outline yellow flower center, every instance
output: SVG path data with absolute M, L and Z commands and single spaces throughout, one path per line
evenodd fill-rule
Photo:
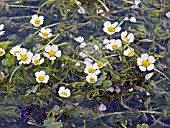
M 55 53 L 52 49 L 50 52 L 49 50 L 49 54 L 48 52 L 49 57 L 55 57 L 56 55 L 56 51 Z
M 95 72 L 96 71 L 92 68 L 89 68 L 88 71 L 88 73 L 90 73 L 94 74 Z
M 4 52 L 2 51 L 0 51 L 0 56 L 3 56 Z
M 44 76 L 38 76 L 38 80 L 40 81 L 44 81 L 45 80 Z
M 109 26 L 111 27 L 108 27 L 108 31 L 111 32 L 115 32 L 115 28 L 113 26 Z
M 24 62 L 28 60 L 28 56 L 26 54 L 22 54 L 20 57 L 20 60 Z
M 43 32 L 42 35 L 44 37 L 48 37 L 49 33 L 47 32 Z
M 124 42 L 128 42 L 130 40 L 125 36 L 123 36 L 123 40 Z
M 112 49 L 117 49 L 118 47 L 118 45 L 117 44 L 113 44 L 112 47 Z
M 129 52 L 128 53 L 129 58 L 130 57 L 133 56 L 133 52 L 131 51 Z
M 39 59 L 35 59 L 34 62 L 34 64 L 39 64 L 40 62 L 40 60 Z
M 69 95 L 65 92 L 62 92 L 60 93 L 64 96 L 65 96 Z
M 142 62 L 142 66 L 146 68 L 150 65 L 150 61 L 146 60 L 143 60 Z
M 101 62 L 97 62 L 97 66 L 98 68 L 102 68 L 104 64 Z
M 20 52 L 17 50 L 14 52 L 14 56 L 15 55 Z
M 95 82 L 95 78 L 91 77 L 90 76 L 89 81 L 90 83 L 94 83 Z
M 37 25 L 41 24 L 40 23 L 40 19 L 37 19 L 33 22 Z

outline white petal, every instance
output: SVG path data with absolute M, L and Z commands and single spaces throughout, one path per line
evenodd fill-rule
M 76 61 L 75 66 L 79 67 L 77 66 L 80 66 L 80 64 L 81 63 L 77 62 Z
M 144 54 L 142 54 L 141 57 L 143 60 L 147 60 L 148 58 L 148 54 L 146 53 Z
M 49 45 L 48 44 L 45 48 L 45 51 L 48 52 L 52 50 L 52 47 Z
M 27 53 L 27 49 L 24 48 L 20 48 L 20 54 L 26 54 Z
M 32 52 L 28 51 L 26 55 L 30 58 L 32 58 L 33 54 Z
M 41 70 L 39 73 L 40 76 L 45 76 L 45 71 Z
M 0 35 L 3 35 L 5 32 L 6 31 L 0 31 Z
M 49 75 L 45 75 L 45 78 L 44 83 L 48 83 L 49 77 Z
M 61 51 L 59 49 L 56 53 L 56 57 L 60 57 L 61 55 Z
M 35 19 L 33 20 L 38 19 L 38 15 L 34 14 L 32 17 L 32 19 Z
M 135 23 L 136 22 L 136 18 L 132 17 L 130 18 L 130 22 L 134 22 Z
M 40 21 L 43 21 L 44 20 L 44 16 L 39 16 Z
M 46 28 L 46 32 L 49 33 L 52 31 L 50 28 Z
M 44 56 L 49 58 L 49 54 L 48 53 L 44 53 Z
M 127 31 L 125 31 L 121 33 L 121 37 L 127 36 Z
M 41 64 L 44 62 L 44 58 L 43 57 L 40 61 L 40 65 Z
M 84 48 L 87 44 L 85 43 L 81 43 L 80 46 L 80 48 Z
M 101 104 L 100 103 L 99 110 L 101 111 L 105 111 L 107 109 L 106 106 L 107 105 Z
M 127 21 L 130 19 L 127 17 L 125 17 L 124 20 Z
M 35 54 L 33 57 L 36 59 L 40 59 L 40 54 Z
M 43 33 L 47 31 L 46 30 L 43 26 L 43 28 L 41 28 L 41 32 Z
M 81 36 L 78 37 L 73 39 L 76 41 L 80 43 L 84 42 L 84 38 Z
M 49 57 L 50 60 L 55 60 L 57 58 L 55 57 Z
M 125 56 L 128 56 L 128 52 L 129 54 L 128 50 L 125 50 L 124 53 Z
M 118 22 L 114 22 L 112 25 L 115 29 L 118 24 Z
M 150 73 L 149 72 L 146 76 L 145 74 L 145 80 L 148 80 L 153 76 L 154 72 Z
M 37 72 L 35 74 L 36 77 L 40 76 L 40 74 L 41 73 Z
M 135 0 L 135 4 L 137 4 L 137 5 L 141 3 L 141 0 Z
M 96 75 L 100 74 L 100 70 L 96 70 L 95 73 Z
M 134 40 L 134 35 L 131 33 L 126 37 L 130 40 L 127 42 L 133 42 Z
M 142 66 L 139 66 L 139 69 L 142 71 L 146 71 L 146 68 Z
M 143 59 L 141 58 L 137 58 L 137 63 L 138 67 L 139 65 L 143 65 L 142 64 Z
M 62 93 L 61 92 L 65 91 L 65 87 L 63 85 L 61 88 L 60 86 L 58 93 Z
M 56 52 L 58 50 L 58 46 L 56 45 L 52 45 L 51 49 Z
M 111 26 L 111 22 L 109 21 L 105 21 L 104 26 L 107 27 Z
M 0 26 L 0 31 L 4 29 L 4 25 L 2 23 Z
M 149 56 L 148 59 L 150 63 L 154 63 L 155 62 L 155 58 L 153 56 Z
M 115 32 L 119 32 L 121 29 L 121 27 L 116 27 L 115 30 Z
M 169 19 L 170 18 L 170 11 L 166 13 L 166 15 Z
M 85 14 L 85 9 L 81 7 L 77 10 L 79 14 Z
M 152 71 L 150 70 L 154 69 L 154 64 L 150 64 L 147 68 L 148 71 Z
M 103 42 L 103 44 L 108 44 L 110 41 L 108 39 L 104 39 Z

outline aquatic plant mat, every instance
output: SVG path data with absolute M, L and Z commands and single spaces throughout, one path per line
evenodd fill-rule
M 166 128 L 170 127 L 170 26 L 170 0 L 67 0 L 1 0 L 0 3 L 0 100 L 0 128 Z

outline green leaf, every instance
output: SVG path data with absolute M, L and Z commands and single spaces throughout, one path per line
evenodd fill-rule
M 142 125 L 138 124 L 137 127 L 138 128 L 149 128 L 149 126 L 147 124 L 143 123 Z
M 43 126 L 45 126 L 47 128 L 62 128 L 63 126 L 62 122 L 55 122 L 55 119 L 53 117 L 49 117 L 46 121 L 45 119 L 44 122 Z
M 3 48 L 5 51 L 8 47 L 8 45 L 12 42 L 0 42 L 0 48 Z

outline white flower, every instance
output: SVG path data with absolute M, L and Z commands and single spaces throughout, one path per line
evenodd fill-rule
M 119 32 L 121 29 L 122 28 L 117 26 L 118 24 L 118 22 L 116 22 L 112 24 L 111 23 L 110 21 L 106 21 L 104 24 L 104 26 L 103 31 L 107 33 L 109 35 L 111 35 L 115 33 L 115 32 Z
M 40 31 L 39 36 L 46 39 L 46 38 L 50 38 L 52 36 L 51 29 L 49 28 L 41 28 L 41 33 Z
M 95 44 L 94 47 L 95 50 L 98 50 L 99 49 L 98 45 Z
M 130 57 L 134 55 L 134 49 L 130 48 L 129 48 L 124 51 L 124 55 Z
M 112 92 L 114 92 L 114 88 L 113 87 L 109 87 L 107 90 L 107 91 Z
M 69 89 L 62 86 L 63 87 L 60 87 L 58 92 L 60 97 L 62 97 L 66 98 L 70 96 L 71 94 Z
M 93 74 L 88 74 L 88 76 L 86 76 L 86 81 L 88 81 L 90 83 L 95 83 L 97 80 L 97 75 Z
M 5 54 L 5 50 L 1 48 L 0 49 L 0 56 L 3 56 Z
M 128 21 L 129 19 L 130 18 L 126 17 L 125 16 L 124 21 Z
M 5 31 L 1 31 L 4 29 L 4 25 L 2 23 L 0 26 L 0 35 L 3 35 Z
M 77 62 L 76 61 L 75 66 L 79 67 L 77 66 L 80 66 L 80 64 L 81 63 Z
M 20 52 L 20 46 L 16 45 L 18 46 L 13 47 L 10 51 L 11 54 L 15 56 L 16 56 L 16 54 Z
M 170 18 L 170 11 L 166 13 L 166 15 L 169 19 Z
M 82 7 L 81 7 L 77 10 L 79 14 L 85 14 L 85 9 Z
M 75 0 L 75 1 L 77 5 L 81 5 L 81 2 L 77 0 Z
M 105 39 L 103 40 L 103 44 L 107 44 L 111 42 L 109 41 L 111 40 Z
M 116 39 L 112 39 L 111 41 L 110 39 L 110 43 L 106 45 L 106 49 L 108 49 L 112 51 L 117 49 L 121 47 L 122 45 L 122 41 L 120 39 L 114 40 Z
M 125 31 L 121 33 L 121 38 L 123 42 L 129 42 L 130 43 L 134 41 L 134 35 L 131 33 L 130 32 L 127 36 L 127 31 Z
M 58 46 L 56 45 L 51 45 L 53 46 L 47 45 L 45 48 L 46 53 L 44 53 L 44 56 L 48 57 L 50 60 L 54 60 L 57 58 L 55 57 L 60 57 L 61 56 L 61 52 L 62 51 L 58 50 Z
M 85 73 L 89 74 L 93 74 L 98 75 L 100 72 L 100 70 L 96 70 L 96 67 L 90 63 L 86 63 L 86 67 L 84 71 Z
M 44 58 L 41 58 L 40 60 L 40 54 L 35 54 L 32 58 L 32 63 L 35 65 L 40 65 L 44 62 Z
M 85 43 L 81 43 L 80 46 L 80 48 L 84 48 L 87 44 Z
M 20 60 L 19 64 L 21 65 L 22 64 L 29 64 L 31 61 L 33 54 L 32 52 L 28 51 L 26 50 L 28 49 L 22 48 L 21 47 L 19 53 L 16 54 L 17 58 L 17 60 Z
M 153 56 L 149 56 L 146 52 L 145 54 L 143 54 L 142 53 L 141 58 L 137 58 L 137 65 L 138 65 L 140 70 L 143 71 L 147 71 L 145 70 L 152 71 L 150 70 L 154 69 L 154 64 L 152 64 L 156 61 L 155 60 Z
M 102 102 L 99 107 L 100 112 L 101 111 L 105 111 L 107 109 L 106 104 L 105 106 Z
M 86 64 L 93 62 L 93 60 L 87 57 L 87 59 L 86 57 L 83 63 Z
M 79 55 L 84 58 L 88 56 L 84 53 L 82 52 L 81 52 L 80 51 Z
M 93 65 L 96 69 L 100 69 L 104 67 L 104 65 L 105 67 L 107 63 L 104 63 L 100 61 L 93 64 L 95 65 Z
M 35 74 L 36 78 L 36 81 L 39 83 L 47 83 L 49 79 L 49 75 L 46 75 L 45 71 L 41 70 L 40 72 L 36 72 Z
M 134 22 L 135 23 L 136 22 L 136 18 L 135 17 L 131 17 L 130 20 L 130 22 Z
M 148 80 L 153 76 L 154 72 L 150 72 L 152 73 L 148 73 L 146 76 L 145 74 L 145 80 Z
M 141 0 L 135 0 L 134 4 L 135 2 L 135 4 L 130 7 L 133 9 L 139 8 L 139 6 L 140 2 L 141 4 Z
M 84 38 L 81 36 L 78 37 L 73 39 L 76 41 L 80 43 L 84 42 Z
M 36 27 L 38 27 L 43 24 L 44 18 L 43 16 L 39 16 L 35 14 L 34 16 L 33 14 L 31 21 L 30 19 L 30 23 L 34 25 Z

